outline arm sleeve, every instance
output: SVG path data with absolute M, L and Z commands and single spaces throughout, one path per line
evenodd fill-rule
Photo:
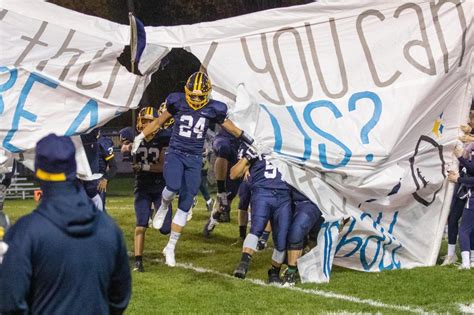
M 122 314 L 127 307 L 131 296 L 131 278 L 126 246 L 121 232 L 120 232 L 116 226 L 117 232 L 118 243 L 119 242 L 117 255 L 116 256 L 116 263 L 109 286 L 108 294 L 109 302 L 109 308 L 110 314 Z
M 178 110 L 177 106 L 178 102 L 178 98 L 176 94 L 175 93 L 171 93 L 166 99 L 166 108 L 169 113 L 174 116 L 175 115 L 177 114 Z
M 228 109 L 226 104 L 219 102 L 219 106 L 216 106 L 215 113 L 214 121 L 218 124 L 221 124 L 227 119 L 228 115 Z
M 458 183 L 462 184 L 467 187 L 470 188 L 474 187 L 474 177 L 466 176 L 464 177 L 459 177 L 458 179 Z
M 5 236 L 4 240 L 9 247 L 4 257 L 3 262 L 0 266 L 0 314 L 28 314 L 28 305 L 27 300 L 29 295 L 32 272 L 32 265 L 31 261 L 32 245 L 31 237 L 28 233 L 28 228 L 23 219 L 9 229 Z

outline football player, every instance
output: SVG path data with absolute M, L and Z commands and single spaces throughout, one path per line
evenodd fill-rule
M 97 128 L 86 134 L 80 135 L 83 145 L 92 174 L 94 175 L 99 173 L 99 152 L 98 139 L 100 135 L 100 128 Z M 104 210 L 102 200 L 98 191 L 98 179 L 85 179 L 81 181 L 88 196 L 93 202 L 98 209 L 102 211 Z
M 163 251 L 167 265 L 175 267 L 175 246 L 187 221 L 188 213 L 193 203 L 193 198 L 197 195 L 201 179 L 202 157 L 204 143 L 209 124 L 213 122 L 219 124 L 233 135 L 250 144 L 254 140 L 235 125 L 231 120 L 227 119 L 227 105 L 209 98 L 212 89 L 211 82 L 206 74 L 202 72 L 196 72 L 189 77 L 184 88 L 184 93 L 171 93 L 166 100 L 166 109 L 160 117 L 149 124 L 134 140 L 132 153 L 136 151 L 143 139 L 162 127 L 164 123 L 173 117 L 175 121 L 168 150 L 165 159 L 164 175 L 166 184 L 162 194 L 162 203 L 153 220 L 153 228 L 161 228 L 164 219 L 168 212 L 168 206 L 179 191 L 178 209 L 173 219 L 171 232 L 169 241 Z
M 272 257 L 271 268 L 268 272 L 268 277 L 269 283 L 281 283 L 280 274 L 280 269 L 285 257 L 287 248 L 286 244 L 288 231 L 291 223 L 291 198 L 289 189 L 286 183 L 282 180 L 280 172 L 267 160 L 266 156 L 259 156 L 250 148 L 243 148 L 242 158 L 231 170 L 230 177 L 233 179 L 242 177 L 248 169 L 251 177 L 251 223 L 250 232 L 246 237 L 243 244 L 241 260 L 234 272 L 234 276 L 242 279 L 246 277 L 252 256 L 257 250 L 257 245 L 259 238 L 262 234 L 269 219 L 271 223 L 274 248 Z
M 169 120 L 161 130 L 146 137 L 139 147 L 132 160 L 132 167 L 135 173 L 135 182 L 134 203 L 136 218 L 136 223 L 134 241 L 135 267 L 133 271 L 144 272 L 143 258 L 145 235 L 148 225 L 148 221 L 152 214 L 152 203 L 156 210 L 160 206 L 161 200 L 161 193 L 165 185 L 163 174 L 164 159 L 166 150 L 169 144 L 171 133 L 170 127 L 174 120 Z M 137 121 L 137 131 L 140 132 L 155 119 L 159 117 L 159 113 L 154 107 L 144 107 L 139 113 Z M 122 152 L 130 152 L 131 146 L 135 133 L 131 127 L 120 130 L 120 136 L 122 143 Z M 169 234 L 171 227 L 171 223 L 172 211 L 168 211 L 163 224 L 160 228 L 160 232 L 165 235 Z M 166 205 L 172 210 L 171 209 L 171 204 Z
M 230 168 L 238 161 L 237 156 L 240 144 L 240 141 L 224 129 L 222 127 L 217 134 L 213 142 L 213 147 L 216 157 L 214 166 L 214 170 L 217 186 L 217 202 L 214 211 L 218 213 L 213 215 L 218 218 L 218 222 L 230 222 L 230 206 L 234 197 L 236 196 L 241 180 L 231 180 L 228 175 Z
M 97 189 L 102 201 L 104 211 L 105 211 L 106 195 L 107 186 L 109 181 L 115 177 L 117 170 L 117 165 L 115 160 L 114 151 L 114 145 L 112 139 L 104 135 L 100 134 L 98 139 L 99 161 L 99 173 L 104 175 L 98 181 Z

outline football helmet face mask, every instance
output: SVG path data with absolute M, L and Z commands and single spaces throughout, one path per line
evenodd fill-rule
M 174 124 L 174 118 L 170 118 L 163 124 L 162 128 L 164 129 L 168 128 Z M 160 106 L 158 110 L 158 114 L 159 116 L 167 109 L 166 106 L 166 102 L 163 102 Z
M 197 110 L 206 106 L 209 101 L 209 95 L 212 90 L 212 86 L 210 80 L 206 74 L 202 72 L 196 72 L 189 77 L 187 81 L 185 86 L 185 90 L 186 100 L 188 104 L 192 109 Z
M 139 133 L 143 131 L 147 125 L 151 122 L 156 118 L 158 118 L 158 110 L 153 107 L 149 106 L 141 109 L 138 115 L 137 119 L 136 128 Z M 150 134 L 150 138 L 156 134 L 156 132 L 151 135 Z

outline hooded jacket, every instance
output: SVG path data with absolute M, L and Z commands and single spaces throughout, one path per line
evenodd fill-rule
M 37 209 L 30 214 L 23 217 L 11 227 L 5 236 L 5 241 L 9 246 L 0 269 L 0 313 L 63 314 L 96 314 L 121 313 L 127 307 L 131 293 L 131 280 L 126 247 L 121 232 L 112 219 L 96 208 L 87 196 L 82 186 L 74 182 L 63 182 L 49 183 L 43 182 L 41 186 L 43 193 L 43 198 Z

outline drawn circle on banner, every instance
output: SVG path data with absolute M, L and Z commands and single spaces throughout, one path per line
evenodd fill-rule
M 372 161 L 374 157 L 373 154 L 367 154 L 365 157 L 367 162 L 371 162 Z

